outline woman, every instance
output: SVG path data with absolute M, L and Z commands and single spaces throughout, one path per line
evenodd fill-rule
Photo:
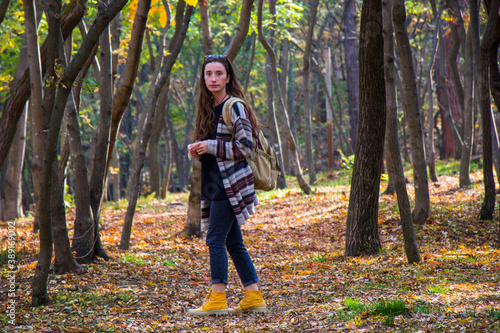
M 225 55 L 210 55 L 205 57 L 199 81 L 199 93 L 197 99 L 197 113 L 194 143 L 188 146 L 190 157 L 201 159 L 202 167 L 201 208 L 202 212 L 202 231 L 207 231 L 206 242 L 209 249 L 211 276 L 211 290 L 201 308 L 187 310 L 189 314 L 199 316 L 228 314 L 234 312 L 267 312 L 266 306 L 258 287 L 259 280 L 252 262 L 243 242 L 240 227 L 253 212 L 253 208 L 258 202 L 254 189 L 252 172 L 245 158 L 250 156 L 253 148 L 252 136 L 256 134 L 260 126 L 257 117 L 248 104 L 235 103 L 231 110 L 232 134 L 221 117 L 224 103 L 232 96 L 244 99 L 243 91 L 235 75 L 234 68 Z M 225 288 L 228 281 L 228 259 L 226 249 L 230 254 L 245 290 L 245 296 L 235 309 L 229 309 L 226 300 Z

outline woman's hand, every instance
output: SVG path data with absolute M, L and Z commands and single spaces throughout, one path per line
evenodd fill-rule
M 198 157 L 200 155 L 207 153 L 208 147 L 208 143 L 205 139 L 205 141 L 201 141 L 188 145 L 188 150 L 192 158 Z

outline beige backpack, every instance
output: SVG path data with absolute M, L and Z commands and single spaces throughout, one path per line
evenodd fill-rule
M 250 166 L 254 176 L 254 188 L 257 190 L 269 191 L 276 188 L 278 178 L 280 174 L 281 170 L 277 162 L 276 153 L 274 149 L 269 144 L 262 131 L 259 131 L 258 138 L 253 137 L 253 142 L 254 150 L 250 158 L 247 158 L 247 161 Z M 239 102 L 246 104 L 242 99 L 235 97 L 231 97 L 225 102 L 222 113 L 223 119 L 229 130 L 232 133 L 231 111 L 234 103 Z

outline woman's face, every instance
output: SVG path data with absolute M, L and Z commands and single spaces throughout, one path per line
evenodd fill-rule
M 205 67 L 204 78 L 207 89 L 215 95 L 222 94 L 220 93 L 226 94 L 226 84 L 229 83 L 229 78 L 227 74 L 226 70 L 223 64 L 219 62 L 214 61 L 206 64 Z

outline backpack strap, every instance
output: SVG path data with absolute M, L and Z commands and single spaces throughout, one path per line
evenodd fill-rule
M 232 133 L 232 127 L 231 114 L 232 108 L 235 103 L 240 102 L 245 105 L 246 105 L 244 101 L 242 99 L 235 97 L 230 97 L 225 103 L 223 107 L 223 109 L 222 116 L 225 123 L 231 133 Z

